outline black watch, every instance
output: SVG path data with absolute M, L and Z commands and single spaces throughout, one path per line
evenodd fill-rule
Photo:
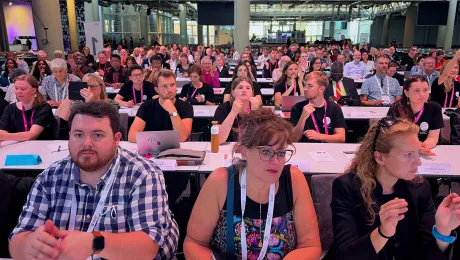
M 94 254 L 98 254 L 104 249 L 105 245 L 105 241 L 104 238 L 101 233 L 102 232 L 97 231 L 93 231 L 95 232 L 92 232 L 93 236 L 94 236 L 92 244 L 93 250 L 93 256 Z

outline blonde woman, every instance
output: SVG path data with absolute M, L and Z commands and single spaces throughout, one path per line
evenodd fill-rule
M 119 106 L 114 100 L 108 99 L 105 86 L 103 82 L 100 77 L 96 76 L 97 75 L 90 73 L 92 74 L 87 74 L 83 77 L 82 82 L 86 82 L 89 88 L 80 90 L 80 95 L 85 98 L 85 102 L 96 101 L 103 101 L 112 105 L 118 110 Z M 66 121 L 67 121 L 70 115 L 71 107 L 77 104 L 82 102 L 77 100 L 75 101 L 71 100 L 67 97 L 62 103 L 57 110 L 56 114 L 61 118 Z
M 459 71 L 458 62 L 460 59 L 460 50 L 458 50 L 455 56 L 448 62 L 444 63 L 441 70 L 441 74 L 438 79 L 434 81 L 431 87 L 431 100 L 438 103 L 442 106 L 448 108 L 459 107 L 459 103 L 458 101 L 460 94 L 460 82 L 456 81 Z
M 335 179 L 333 183 L 331 204 L 334 239 L 334 244 L 324 259 L 350 259 L 357 260 L 380 259 L 448 259 L 452 247 L 442 240 L 452 243 L 456 234 L 452 233 L 460 224 L 460 198 L 455 192 L 445 198 L 436 211 L 430 192 L 429 183 L 421 177 L 416 175 L 418 166 L 421 165 L 420 156 L 421 145 L 418 137 L 419 127 L 411 122 L 390 117 L 385 117 L 370 128 L 345 174 Z

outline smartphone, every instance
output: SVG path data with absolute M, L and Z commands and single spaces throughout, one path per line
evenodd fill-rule
M 69 90 L 68 88 L 69 94 L 69 99 L 72 100 L 80 100 L 84 101 L 85 100 L 83 96 L 81 96 L 80 91 L 81 89 L 88 88 L 88 84 L 85 82 L 69 82 Z
M 346 100 L 350 99 L 352 97 L 348 95 L 346 96 L 341 96 L 339 100 L 338 99 L 337 103 L 344 105 L 346 104 Z

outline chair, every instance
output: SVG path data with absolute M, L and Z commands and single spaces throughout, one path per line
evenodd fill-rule
M 323 251 L 323 255 L 328 251 L 333 242 L 334 237 L 333 233 L 332 220 L 332 215 L 330 205 L 332 197 L 332 185 L 333 181 L 339 174 L 320 174 L 318 175 L 313 175 L 311 178 L 311 186 L 312 198 L 314 205 L 317 217 L 320 234 L 321 245 Z
M 128 125 L 129 115 L 126 113 L 119 113 L 120 123 L 120 131 L 122 135 L 122 140 L 127 141 L 128 141 Z

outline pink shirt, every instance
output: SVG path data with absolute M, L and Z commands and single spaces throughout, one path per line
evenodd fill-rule
M 213 87 L 214 88 L 218 88 L 220 87 L 219 74 L 220 73 L 216 72 L 214 73 L 214 77 L 211 77 L 210 73 L 208 72 L 204 72 L 202 76 L 203 80 L 203 82 Z

